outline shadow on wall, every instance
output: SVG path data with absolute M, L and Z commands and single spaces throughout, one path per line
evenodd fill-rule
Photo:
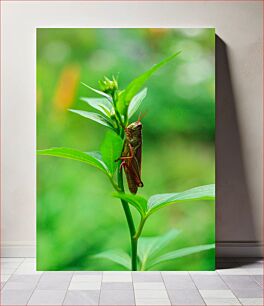
M 228 242 L 239 241 L 256 241 L 256 235 L 253 216 L 252 207 L 243 159 L 241 137 L 238 124 L 237 111 L 236 107 L 239 102 L 235 100 L 228 60 L 228 48 L 221 38 L 216 35 L 216 132 L 216 157 L 217 177 L 216 175 L 217 189 L 216 222 L 216 241 L 221 244 L 222 241 Z M 217 256 L 222 256 L 219 252 L 216 247 L 216 252 Z

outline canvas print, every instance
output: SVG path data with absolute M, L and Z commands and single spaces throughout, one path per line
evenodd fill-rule
M 107 270 L 142 271 L 215 270 L 215 145 L 215 31 L 211 28 L 184 29 L 179 28 L 109 29 L 39 28 L 37 32 L 37 270 Z

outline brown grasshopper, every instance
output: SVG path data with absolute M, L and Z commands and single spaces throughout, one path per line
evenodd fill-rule
M 138 118 L 138 121 L 132 123 L 125 128 L 125 133 L 126 137 L 122 154 L 119 159 L 122 160 L 120 167 L 123 167 L 125 172 L 129 189 L 131 193 L 136 194 L 139 187 L 143 187 L 143 183 L 141 180 L 141 171 L 142 149 L 142 124 Z

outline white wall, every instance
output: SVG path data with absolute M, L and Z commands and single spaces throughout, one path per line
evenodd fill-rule
M 215 27 L 217 34 L 225 44 L 217 42 L 217 98 L 217 128 L 217 165 L 218 169 L 217 182 L 218 199 L 217 206 L 217 239 L 221 248 L 218 254 L 235 254 L 240 251 L 245 255 L 258 255 L 262 229 L 262 74 L 262 3 L 254 1 L 242 2 L 233 1 L 167 2 L 99 2 L 11 1 L 1 2 L 2 10 L 1 46 L 2 50 L 2 109 L 1 120 L 2 143 L 2 221 L 1 225 L 2 237 L 2 256 L 21 256 L 34 255 L 35 238 L 36 182 L 35 151 L 36 147 L 35 130 L 35 76 L 36 46 L 35 27 Z

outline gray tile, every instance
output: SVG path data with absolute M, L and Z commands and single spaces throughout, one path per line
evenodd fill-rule
M 168 295 L 166 289 L 165 291 L 165 287 L 164 289 L 152 289 L 136 290 L 134 291 L 135 295 L 136 301 L 139 299 L 153 299 L 151 298 L 158 299 L 168 299 Z
M 0 276 L 1 280 L 1 282 L 6 282 L 11 276 L 11 274 L 1 274 L 1 278 Z
M 222 279 L 221 280 L 220 276 L 214 275 L 213 276 L 209 275 L 210 276 L 205 275 L 201 275 L 197 274 L 199 275 L 193 275 L 191 276 L 196 286 L 199 290 L 208 289 L 229 289 Z
M 5 285 L 5 289 L 16 290 L 34 290 L 36 286 L 36 283 L 32 282 L 19 282 L 8 281 Z
M 237 298 L 262 298 L 263 296 L 263 289 L 261 288 L 255 289 L 251 289 L 246 288 L 242 289 L 232 289 L 233 292 Z
M 237 268 L 228 268 L 224 269 L 216 270 L 218 274 L 223 275 L 232 275 L 230 276 L 237 275 L 249 275 L 248 271 L 246 269 L 239 267 Z
M 158 272 L 153 272 L 155 273 L 149 272 L 132 272 L 132 276 L 133 282 L 163 282 L 161 274 Z
M 253 275 L 252 277 L 255 281 L 256 282 L 263 288 L 263 276 L 259 275 Z
M 135 305 L 135 303 L 134 294 L 132 290 L 101 290 L 99 305 Z
M 133 286 L 132 282 L 111 282 L 104 282 L 103 284 L 102 282 L 101 290 L 133 290 Z
M 32 290 L 12 290 L 6 289 L 4 288 L 1 293 L 1 305 L 26 305 L 32 293 Z
M 248 276 L 246 276 L 240 275 L 242 276 L 237 275 L 233 276 L 227 275 L 223 275 L 221 276 L 224 281 L 232 290 L 235 289 L 258 289 L 260 286 L 254 281 L 252 277 Z
M 198 291 L 199 290 L 189 289 L 179 289 L 181 290 L 175 289 L 177 290 L 168 290 L 168 294 L 172 305 L 205 305 L 205 304 L 201 296 Z
M 204 298 L 206 305 L 212 306 L 215 305 L 221 306 L 226 305 L 230 306 L 231 305 L 241 305 L 238 299 L 234 298 L 206 298 L 205 300 Z
M 73 271 L 74 275 L 101 275 L 102 277 L 103 273 L 102 271 L 74 271 L 74 273 Z
M 164 283 L 165 282 L 135 282 L 133 283 L 134 287 L 134 290 L 166 290 Z
M 103 277 L 102 281 L 105 282 L 132 282 L 132 276 L 131 272 L 125 271 L 124 272 L 122 271 L 115 272 L 111 271 L 106 271 L 103 273 Z
M 247 271 L 247 275 L 261 275 L 259 276 L 263 275 L 263 269 L 261 268 L 247 268 L 249 269 L 244 269 Z
M 259 305 L 263 306 L 264 304 L 264 302 L 262 298 L 242 298 L 240 299 L 239 299 L 242 304 L 243 305 L 247 306 L 251 305 L 249 306 L 254 305 Z
M 4 287 L 5 283 L 6 282 L 1 282 L 1 289 Z
M 183 275 L 163 274 L 163 277 L 165 285 L 167 289 L 196 289 L 195 285 L 193 281 L 189 275 Z
M 99 299 L 100 291 L 98 290 L 89 290 L 83 291 L 79 290 L 81 291 L 68 291 L 65 298 L 63 305 L 98 305 L 99 303 Z
M 70 281 L 72 277 L 72 273 L 70 272 L 45 272 L 41 277 L 37 286 L 37 289 L 40 290 L 67 290 L 67 289 L 69 286 Z
M 136 305 L 143 306 L 143 305 L 150 306 L 148 305 L 155 306 L 153 305 L 166 306 L 166 305 L 170 306 L 171 304 L 169 300 L 170 299 L 161 299 L 147 298 L 143 298 L 141 299 L 137 299 L 136 301 Z
M 5 263 L 14 262 L 22 263 L 23 262 L 25 258 L 16 258 L 12 257 L 14 258 L 10 257 L 6 258 L 5 257 L 1 257 L 0 260 L 1 263 Z
M 199 290 L 202 297 L 205 298 L 220 298 L 218 299 L 227 298 L 236 298 L 232 291 L 229 289 L 225 290 Z
M 41 276 L 42 275 L 19 275 L 16 274 L 12 275 L 9 279 L 9 281 L 14 282 L 21 282 L 26 283 L 28 282 L 37 284 L 37 283 L 39 280 Z
M 16 290 L 34 290 L 37 284 L 40 277 L 39 275 L 12 275 L 6 283 L 5 288 L 5 289 Z
M 28 303 L 28 305 L 62 305 L 66 292 L 65 290 L 35 290 L 32 295 Z

